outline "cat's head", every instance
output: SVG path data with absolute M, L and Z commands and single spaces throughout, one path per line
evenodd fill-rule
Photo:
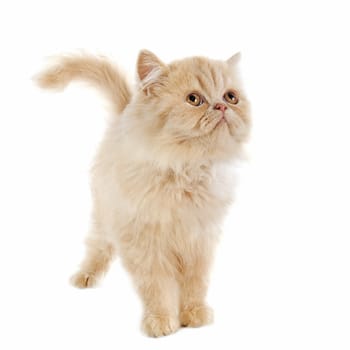
M 175 161 L 186 162 L 197 160 L 223 160 L 231 158 L 236 155 L 241 145 L 247 138 L 250 127 L 249 104 L 241 88 L 237 70 L 237 64 L 239 60 L 239 54 L 235 55 L 226 61 L 218 61 L 200 57 L 194 57 L 176 61 L 168 65 L 159 60 L 154 54 L 148 51 L 141 51 L 138 59 L 137 70 L 140 85 L 139 90 L 132 103 L 132 107 L 138 116 L 138 126 L 142 131 L 142 137 L 153 154 L 158 157 Z

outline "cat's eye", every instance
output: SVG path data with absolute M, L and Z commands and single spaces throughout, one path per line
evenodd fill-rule
M 233 91 L 229 90 L 231 91 L 227 91 L 224 95 L 224 98 L 228 103 L 233 104 L 237 104 L 239 100 L 237 94 Z
M 186 102 L 194 106 L 198 106 L 202 105 L 204 101 L 203 97 L 198 94 L 199 93 L 190 93 L 186 98 Z

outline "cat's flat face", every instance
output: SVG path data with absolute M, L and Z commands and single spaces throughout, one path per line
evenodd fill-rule
M 249 111 L 249 104 L 244 95 L 237 76 L 235 57 L 227 61 L 215 61 L 200 57 L 189 58 L 166 65 L 159 61 L 153 54 L 146 52 L 146 56 L 142 58 L 141 54 L 139 60 L 139 74 L 142 86 L 142 90 L 138 99 L 139 105 L 143 105 L 151 114 L 149 130 L 152 134 L 153 142 L 158 143 L 158 147 L 164 151 L 169 150 L 170 154 L 176 155 L 184 153 L 184 157 L 195 158 L 228 158 L 235 153 L 236 149 L 248 136 L 250 124 Z

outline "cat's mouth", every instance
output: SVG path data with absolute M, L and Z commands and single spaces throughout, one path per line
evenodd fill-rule
M 218 119 L 214 128 L 215 129 L 219 127 L 224 125 L 228 125 L 228 121 L 226 116 L 223 113 Z
M 218 116 L 216 122 L 215 120 L 215 125 L 213 129 L 212 128 L 212 132 L 216 132 L 220 130 L 224 130 L 226 129 L 230 136 L 233 137 L 235 136 L 235 124 L 231 117 L 227 115 L 222 114 L 219 118 Z
M 227 120 L 225 115 L 222 115 L 218 123 L 220 124 L 223 123 L 227 123 Z

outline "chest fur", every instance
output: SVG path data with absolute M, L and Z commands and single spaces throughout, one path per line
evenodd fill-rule
M 224 172 L 220 169 L 203 165 L 196 167 L 184 167 L 179 173 L 172 170 L 161 171 L 149 166 L 145 165 L 143 166 L 132 166 L 123 169 L 119 179 L 123 198 L 127 203 L 132 216 L 136 217 L 145 222 L 158 222 L 162 223 L 173 222 L 188 222 L 204 224 L 215 223 L 220 221 L 231 198 L 231 193 L 232 183 L 226 180 Z

